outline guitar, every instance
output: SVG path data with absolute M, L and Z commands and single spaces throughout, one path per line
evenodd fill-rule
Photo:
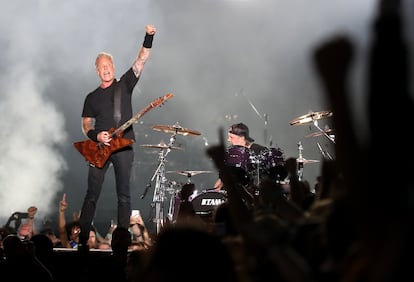
M 92 140 L 88 139 L 83 141 L 74 142 L 73 145 L 87 161 L 97 168 L 102 168 L 105 164 L 109 158 L 112 153 L 117 151 L 121 149 L 134 143 L 134 140 L 125 138 L 122 137 L 125 130 L 134 123 L 146 113 L 150 110 L 165 103 L 166 101 L 175 95 L 171 93 L 167 93 L 167 94 L 154 100 L 153 102 L 119 127 L 118 129 L 112 128 L 108 131 L 111 135 L 112 139 L 109 146 L 106 145 L 100 142 L 96 142 Z

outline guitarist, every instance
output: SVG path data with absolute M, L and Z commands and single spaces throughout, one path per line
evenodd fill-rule
M 133 115 L 131 98 L 134 88 L 138 81 L 149 57 L 156 28 L 152 25 L 145 25 L 146 34 L 142 45 L 135 60 L 130 68 L 123 74 L 119 80 L 115 79 L 115 67 L 112 55 L 102 52 L 98 54 L 95 62 L 96 72 L 100 80 L 100 85 L 85 97 L 82 114 L 82 131 L 90 139 L 103 146 L 111 146 L 112 136 L 110 130 L 129 120 Z M 116 182 L 117 204 L 117 225 L 129 229 L 131 211 L 130 178 L 134 154 L 132 144 L 112 153 L 103 167 L 99 168 L 90 163 L 89 166 L 87 191 L 83 201 L 79 222 L 81 229 L 79 240 L 79 251 L 88 250 L 87 241 L 95 214 L 97 204 L 101 191 L 105 175 L 111 162 L 113 164 Z M 131 126 L 123 132 L 122 138 L 136 140 Z

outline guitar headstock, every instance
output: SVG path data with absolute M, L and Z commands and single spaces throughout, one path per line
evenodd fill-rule
M 175 95 L 172 93 L 168 93 L 163 96 L 158 98 L 151 103 L 152 107 L 160 106 L 164 104 L 167 100 L 173 97 Z

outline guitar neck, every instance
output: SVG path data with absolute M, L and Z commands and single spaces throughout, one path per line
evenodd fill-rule
M 151 109 L 152 109 L 152 107 L 148 107 L 143 111 L 142 111 L 137 114 L 130 119 L 115 130 L 112 135 L 115 136 L 119 135 L 120 134 L 134 123 L 142 116 L 143 116 L 143 114 Z
M 167 93 L 166 95 L 155 100 L 145 108 L 139 112 L 126 122 L 116 129 L 114 131 L 111 136 L 117 136 L 119 135 L 139 119 L 146 113 L 153 108 L 159 106 L 165 102 L 167 100 L 173 97 L 175 95 L 171 93 Z

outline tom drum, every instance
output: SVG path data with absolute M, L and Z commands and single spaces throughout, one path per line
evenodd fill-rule
M 259 167 L 262 169 L 262 173 L 264 173 L 275 179 L 280 181 L 284 180 L 287 176 L 287 171 L 285 165 L 285 158 L 284 154 L 282 150 L 278 148 L 269 148 L 262 152 L 260 158 L 261 162 Z

